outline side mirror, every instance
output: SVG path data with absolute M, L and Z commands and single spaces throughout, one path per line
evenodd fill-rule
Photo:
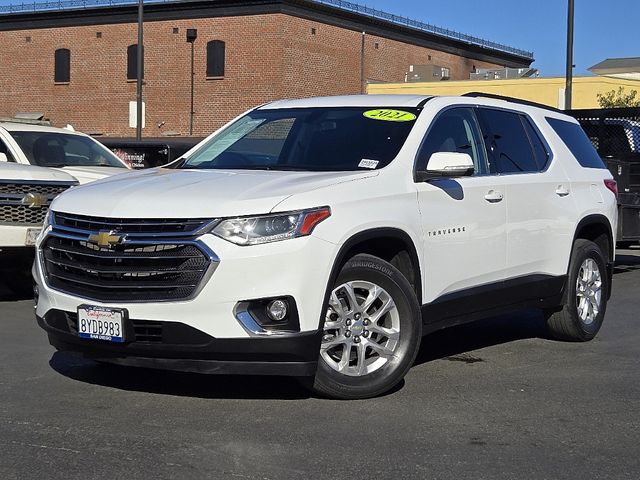
M 0 162 L 8 162 L 8 159 L 5 153 L 0 153 Z
M 466 153 L 450 152 L 434 152 L 430 158 L 427 165 L 427 170 L 417 172 L 417 179 L 420 181 L 426 181 L 437 178 L 450 178 L 474 175 L 474 166 L 473 161 L 470 155 Z

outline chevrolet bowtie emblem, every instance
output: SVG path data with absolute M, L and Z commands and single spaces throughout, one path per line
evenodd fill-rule
M 90 235 L 88 241 L 97 245 L 101 247 L 108 247 L 108 248 L 120 243 L 124 238 L 113 231 L 101 231 L 96 234 Z
M 37 208 L 41 207 L 46 206 L 48 201 L 47 197 L 39 194 L 29 193 L 23 197 L 21 201 L 22 205 L 28 206 L 30 208 Z

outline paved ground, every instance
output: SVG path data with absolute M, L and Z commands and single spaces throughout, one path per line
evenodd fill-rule
M 616 271 L 614 293 L 600 337 L 590 344 L 568 344 L 543 339 L 542 318 L 533 312 L 497 318 L 437 333 L 425 339 L 417 363 L 398 390 L 382 398 L 357 402 L 339 402 L 312 398 L 292 380 L 280 378 L 214 377 L 108 367 L 54 352 L 33 320 L 31 301 L 15 301 L 4 291 L 0 296 L 0 362 L 0 479 L 11 479 L 226 478 L 249 479 L 362 478 L 479 479 L 640 479 L 640 253 L 622 250 Z

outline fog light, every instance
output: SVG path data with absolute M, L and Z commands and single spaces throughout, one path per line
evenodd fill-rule
M 267 313 L 270 318 L 274 321 L 283 321 L 287 317 L 288 311 L 289 306 L 287 300 L 277 299 L 270 302 L 267 306 Z
M 39 298 L 39 288 L 37 284 L 35 282 L 33 285 L 33 290 L 34 300 L 37 305 Z

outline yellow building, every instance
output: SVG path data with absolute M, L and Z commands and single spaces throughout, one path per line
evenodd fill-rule
M 565 77 L 538 77 L 503 80 L 475 80 L 405 83 L 389 83 L 369 84 L 367 90 L 368 94 L 406 94 L 429 95 L 460 95 L 471 92 L 480 92 L 513 97 L 548 105 L 557 108 L 564 108 Z M 640 81 L 636 80 L 597 76 L 591 77 L 573 77 L 573 108 L 599 108 L 597 94 L 604 93 L 624 87 L 626 91 L 637 90 L 640 94 Z

